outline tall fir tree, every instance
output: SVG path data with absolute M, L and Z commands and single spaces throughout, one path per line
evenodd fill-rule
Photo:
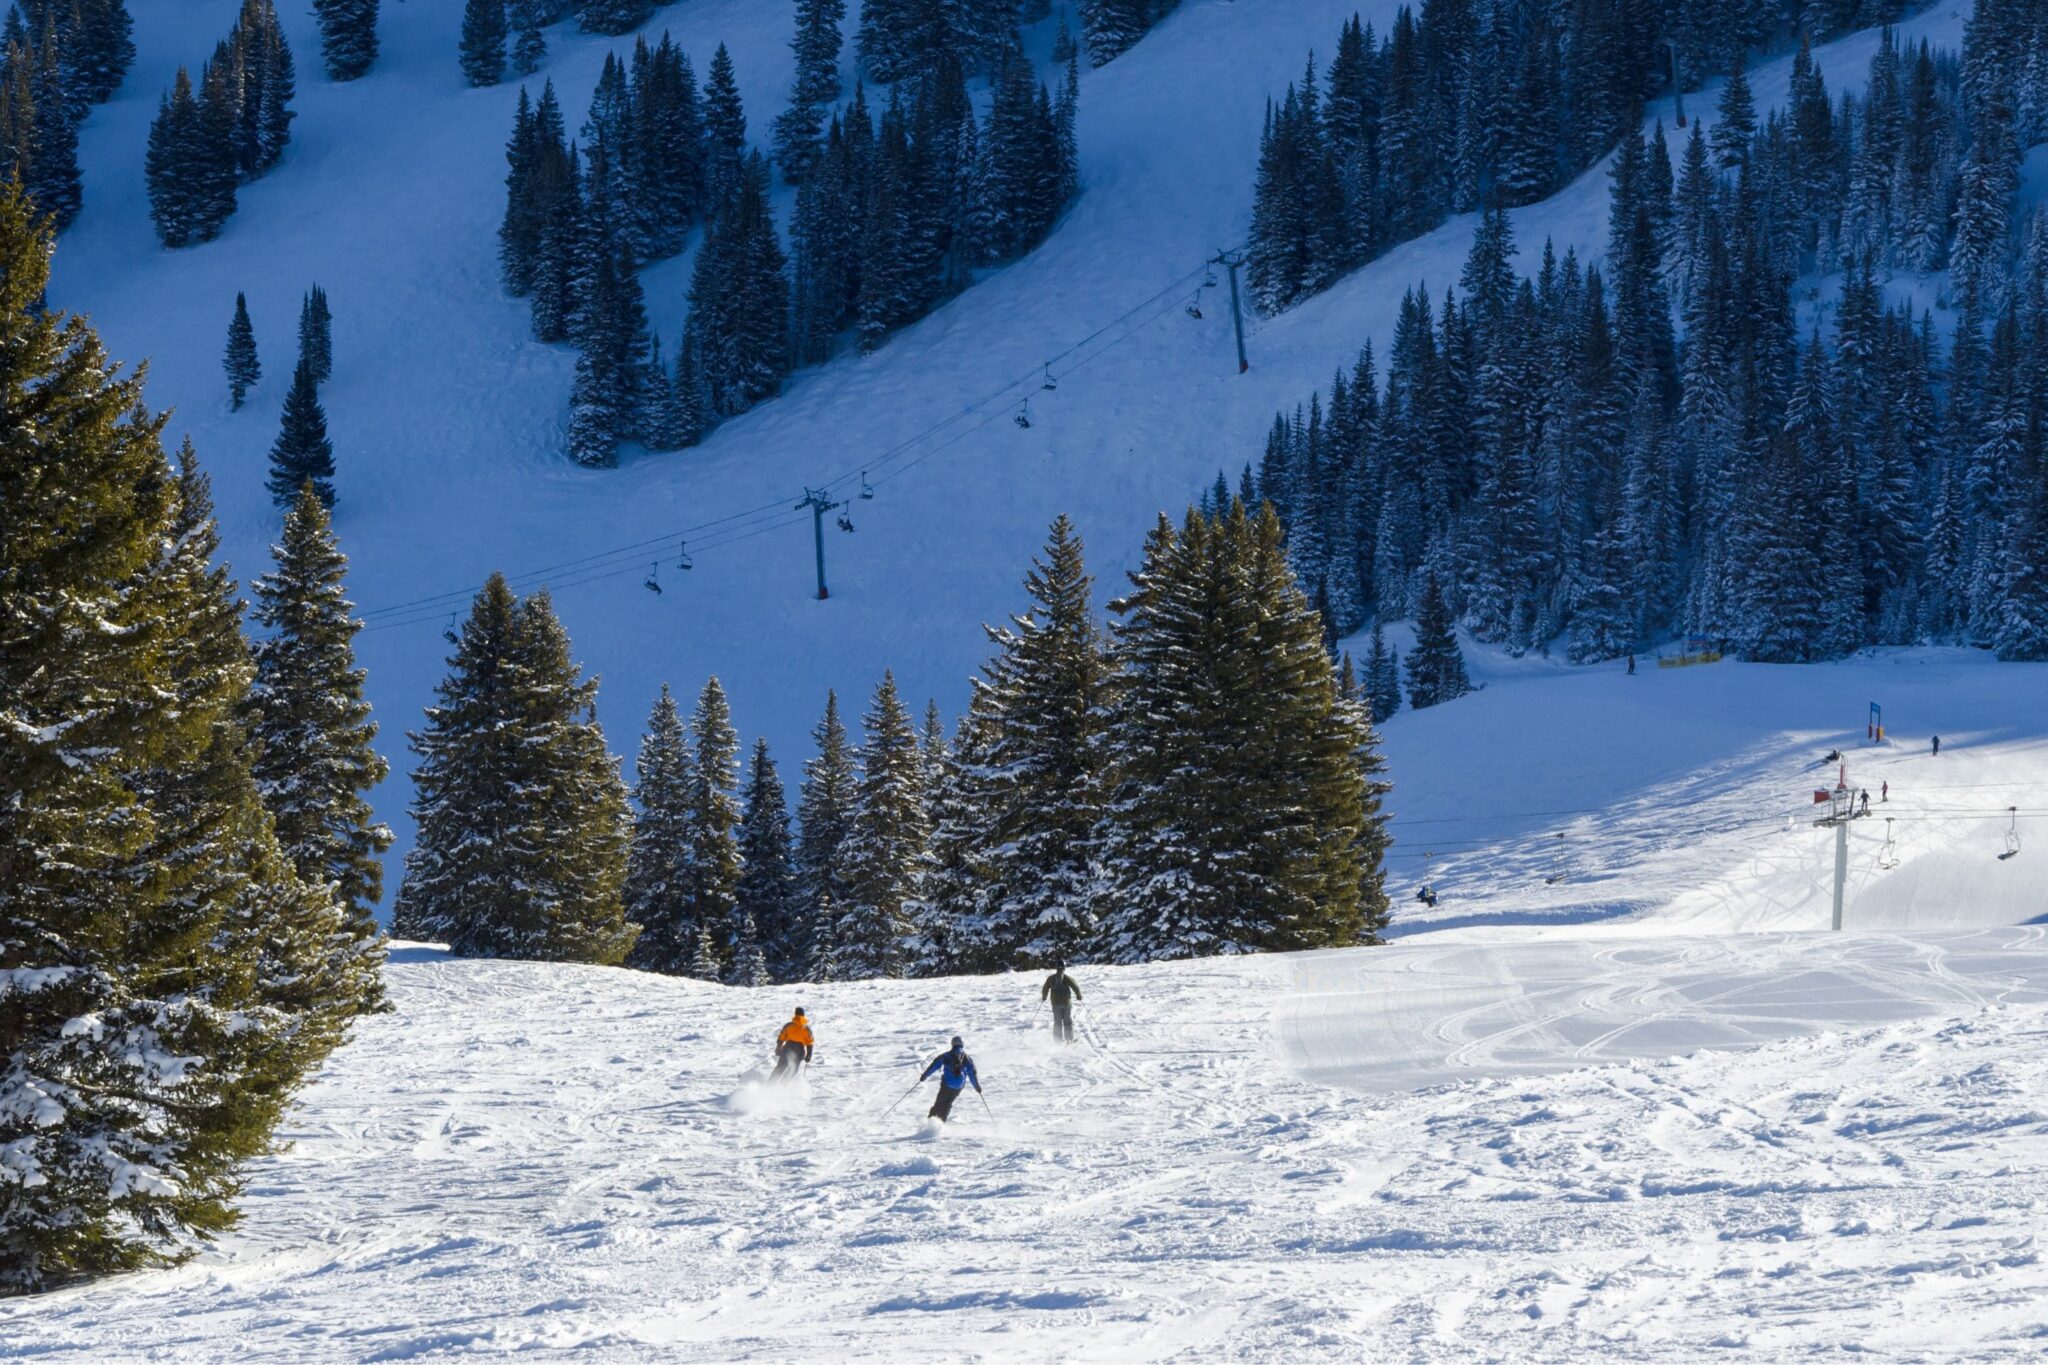
M 18 186 L 0 189 L 0 506 L 0 710 L 0 970 L 14 987 L 0 996 L 0 1149 L 7 1151 L 11 1193 L 0 1207 L 0 1288 L 14 1293 L 179 1259 L 233 1223 L 245 1162 L 264 1153 L 292 1092 L 338 1039 L 354 1001 L 331 953 L 338 916 L 332 900 L 294 878 L 268 829 L 234 713 L 250 676 L 231 584 L 208 563 L 216 542 L 202 483 L 190 461 L 174 474 L 160 444 L 162 419 L 143 408 L 140 378 L 112 364 L 87 324 L 45 306 L 51 239 Z M 294 995 L 279 970 L 296 968 L 324 999 Z
M 479 87 L 495 85 L 502 79 L 506 62 L 507 32 L 506 0 L 465 0 L 461 29 L 459 55 L 462 72 L 469 85 Z
M 379 0 L 312 0 L 320 25 L 324 58 L 329 76 L 336 81 L 348 81 L 360 78 L 370 70 L 378 54 L 377 28 Z
M 1372 742 L 1364 712 L 1341 698 L 1319 618 L 1288 569 L 1279 520 L 1269 503 L 1255 517 L 1236 501 L 1218 520 L 1191 510 L 1178 532 L 1163 517 L 1149 536 L 1131 594 L 1113 604 L 1119 669 L 1111 743 L 1113 783 L 1104 824 L 1105 912 L 1095 940 L 1098 954 L 1122 961 L 1351 944 L 1369 936 L 1368 907 L 1377 885 L 1376 834 L 1360 755 Z
M 238 292 L 234 313 L 229 328 L 224 360 L 224 367 L 229 385 L 232 410 L 240 411 L 249 390 L 261 379 L 261 368 L 257 345 L 244 294 Z
M 984 777 L 978 796 L 981 843 L 979 862 L 986 889 L 980 917 L 970 937 L 980 957 L 1003 967 L 1046 966 L 1073 953 L 1090 936 L 1098 872 L 1096 843 L 1103 804 L 1103 732 L 1110 692 L 1105 643 L 1094 618 L 1081 541 L 1066 517 L 1059 517 L 1024 582 L 1032 605 L 1006 627 L 988 630 L 997 652 L 976 683 L 976 710 L 987 737 L 977 760 Z
M 738 795 L 738 737 L 731 720 L 729 704 L 716 676 L 702 688 L 690 722 L 691 760 L 689 786 L 691 848 L 688 874 L 692 915 L 697 925 L 711 932 L 722 962 L 738 967 L 740 959 L 736 894 L 742 871 L 740 837 L 741 810 Z
M 265 484 L 277 506 L 288 506 L 297 500 L 301 489 L 309 484 L 329 508 L 335 501 L 333 448 L 327 434 L 326 417 L 318 397 L 317 382 L 307 358 L 302 354 L 284 404 L 280 433 L 270 452 L 271 472 Z
M 1409 703 L 1418 710 L 1456 699 L 1472 690 L 1455 633 L 1454 619 L 1435 573 L 1426 575 L 1416 618 L 1416 640 L 1405 662 Z
M 848 899 L 838 908 L 838 965 L 846 979 L 903 976 L 906 964 L 906 942 L 913 928 L 921 863 L 929 837 L 923 786 L 923 763 L 914 728 L 890 674 L 886 674 L 863 721 L 864 738 L 856 806 L 840 853 Z
M 697 931 L 690 890 L 694 843 L 691 764 L 685 729 L 671 692 L 665 684 L 650 716 L 637 758 L 633 836 L 623 901 L 628 918 L 642 928 L 629 965 L 674 974 L 685 972 L 694 954 Z
M 792 48 L 797 65 L 788 108 L 774 120 L 773 139 L 775 158 L 787 183 L 801 183 L 821 152 L 827 111 L 839 94 L 838 60 L 843 43 L 841 27 L 845 12 L 845 0 L 797 0 Z
M 380 857 L 392 844 L 392 831 L 376 820 L 366 794 L 386 777 L 389 767 L 373 746 L 378 731 L 364 695 L 366 673 L 355 663 L 354 640 L 362 627 L 345 595 L 346 560 L 337 543 L 325 505 L 308 484 L 287 513 L 272 572 L 254 581 L 256 623 L 268 633 L 254 646 L 255 676 L 246 704 L 246 724 L 254 746 L 253 773 L 283 849 L 300 878 L 314 885 L 331 885 L 349 916 L 348 932 L 358 943 L 375 944 L 380 936 L 373 910 L 383 893 Z
M 738 913 L 753 924 L 770 978 L 779 982 L 800 980 L 809 946 L 808 925 L 802 913 L 786 795 L 765 739 L 756 741 L 749 763 L 743 796 L 744 810 L 738 838 L 742 873 L 734 893 Z
M 325 383 L 332 376 L 333 364 L 332 337 L 332 316 L 325 288 L 315 284 L 303 299 L 298 334 L 301 360 L 309 368 L 315 385 Z
M 614 964 L 626 959 L 640 930 L 625 919 L 622 896 L 632 838 L 626 790 L 594 715 L 596 682 L 582 677 L 546 592 L 519 601 L 495 574 L 475 601 L 424 729 L 411 736 L 416 756 L 413 811 L 418 833 L 394 909 L 394 934 L 445 941 L 457 955 Z
M 824 714 L 813 732 L 816 754 L 806 762 L 798 813 L 797 875 L 800 897 L 813 926 L 823 920 L 821 908 L 828 900 L 837 908 L 847 897 L 844 844 L 857 806 L 858 768 L 845 726 L 840 718 L 836 693 L 828 691 Z

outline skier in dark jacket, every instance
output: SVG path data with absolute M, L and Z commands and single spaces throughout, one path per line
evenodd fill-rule
M 1077 983 L 1067 975 L 1064 962 L 1056 964 L 1055 972 L 1045 980 L 1041 990 L 1041 1001 L 1051 1001 L 1055 1037 L 1060 1041 L 1072 1042 L 1075 1036 L 1072 1011 L 1073 1002 L 1082 998 L 1082 993 Z
M 973 1061 L 965 1052 L 963 1039 L 955 1035 L 948 1051 L 940 1054 L 925 1068 L 919 1080 L 928 1079 L 936 1072 L 941 1072 L 941 1083 L 928 1116 L 944 1121 L 949 1119 L 951 1108 L 966 1084 L 972 1084 L 979 1094 L 981 1089 Z

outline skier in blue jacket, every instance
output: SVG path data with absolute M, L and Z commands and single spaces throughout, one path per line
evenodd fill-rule
M 965 1052 L 963 1039 L 955 1035 L 948 1051 L 940 1054 L 926 1067 L 919 1080 L 928 1079 L 936 1072 L 941 1072 L 941 1083 L 929 1116 L 944 1121 L 949 1119 L 951 1109 L 966 1084 L 972 1084 L 979 1094 L 981 1089 L 973 1061 Z

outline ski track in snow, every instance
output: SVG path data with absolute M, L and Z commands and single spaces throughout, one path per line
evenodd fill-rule
M 1825 1347 L 1940 1359 L 2022 1353 L 2048 1335 L 2048 1277 L 2035 1242 L 2048 1181 L 2048 947 L 2037 929 L 1943 935 L 1783 935 L 1606 943 L 1580 964 L 1541 944 L 1485 950 L 1414 943 L 1378 950 L 1087 971 L 1082 1043 L 1060 1050 L 1032 1010 L 1036 976 L 739 992 L 612 970 L 452 962 L 425 948 L 402 949 L 390 973 L 397 1013 L 366 1021 L 291 1124 L 294 1148 L 254 1172 L 246 1228 L 191 1266 L 0 1306 L 0 1354 L 57 1360 L 394 1360 L 542 1351 L 606 1360 L 967 1359 L 1008 1360 L 1693 1359 L 1715 1347 L 1763 1358 Z M 819 1021 L 819 1063 L 805 1085 L 735 1114 L 735 1061 L 763 1052 L 781 1014 L 802 998 Z M 990 1111 L 965 1096 L 942 1138 L 918 1138 L 930 1086 L 883 1114 L 952 1029 L 964 1029 L 989 1089 Z M 1675 1025 L 1663 1047 L 1696 1045 L 1677 1025 L 1703 1018 L 1762 1046 L 1651 1060 L 1659 1036 L 1624 1041 L 1609 1032 L 1620 1018 Z M 1520 1005 L 1447 1007 L 1520 976 Z M 1828 973 L 1867 988 L 1867 999 L 1800 986 Z

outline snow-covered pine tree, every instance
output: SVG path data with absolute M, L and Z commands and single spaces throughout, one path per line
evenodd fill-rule
M 1007 626 L 987 630 L 996 652 L 976 682 L 976 715 L 987 736 L 979 754 L 981 843 L 977 858 L 987 885 L 976 936 L 978 950 L 1005 969 L 1047 965 L 1072 955 L 1090 935 L 1097 876 L 1097 841 L 1103 798 L 1103 731 L 1110 692 L 1105 644 L 1094 616 L 1082 542 L 1063 515 L 1051 525 L 1046 546 L 1024 579 L 1031 606 Z
M 1255 518 L 1238 503 L 1219 521 L 1191 511 L 1178 532 L 1162 517 L 1149 536 L 1131 595 L 1110 605 L 1117 618 L 1117 702 L 1110 734 L 1113 785 L 1104 825 L 1104 860 L 1108 881 L 1096 950 L 1110 960 L 1131 961 L 1355 943 L 1367 932 L 1362 901 L 1370 876 L 1363 752 L 1371 739 L 1362 711 L 1341 701 L 1318 617 L 1287 569 L 1281 526 L 1269 504 Z
M 245 295 L 238 292 L 233 316 L 230 324 L 224 359 L 224 366 L 229 384 L 232 410 L 240 410 L 248 392 L 261 378 L 261 366 L 252 325 L 247 308 Z
M 736 947 L 730 985 L 758 988 L 774 984 L 752 916 L 743 915 L 739 918 L 736 939 Z
M 840 718 L 835 692 L 829 690 L 824 713 L 812 735 L 818 752 L 805 765 L 798 812 L 800 834 L 796 860 L 799 896 L 810 923 L 821 923 L 820 907 L 829 896 L 835 907 L 844 903 L 847 895 L 843 845 L 849 831 L 857 802 L 858 769 L 845 727 Z
M 379 0 L 312 0 L 320 25 L 324 58 L 329 76 L 336 81 L 354 80 L 366 74 L 373 64 L 378 53 L 377 27 Z
M 1455 634 L 1454 620 L 1435 572 L 1426 573 L 1416 619 L 1416 641 L 1406 661 L 1407 688 L 1409 703 L 1418 710 L 1453 700 L 1472 690 Z
M 1004 959 L 993 935 L 984 933 L 986 894 L 990 882 L 978 858 L 986 844 L 983 825 L 984 737 L 988 728 L 971 707 L 944 751 L 935 776 L 929 779 L 934 790 L 927 804 L 931 836 L 919 893 L 919 906 L 906 968 L 912 976 L 932 976 L 958 971 L 1001 971 Z
M 821 151 L 827 110 L 839 95 L 838 60 L 843 43 L 841 27 L 845 11 L 845 0 L 796 0 L 794 37 L 790 40 L 797 67 L 788 108 L 775 121 L 773 132 L 774 155 L 786 182 L 800 184 Z
M 289 506 L 298 498 L 301 488 L 310 483 L 324 504 L 332 507 L 335 497 L 332 481 L 335 471 L 332 446 L 327 434 L 326 417 L 318 397 L 317 382 L 307 358 L 302 354 L 284 404 L 280 433 L 270 452 L 271 472 L 265 484 L 277 506 Z
M 1080 0 L 1079 10 L 1082 33 L 1087 45 L 1091 66 L 1103 66 L 1130 48 L 1143 36 L 1150 24 L 1149 0 Z M 1159 6 L 1161 10 L 1172 7 L 1168 4 Z
M 799 980 L 808 948 L 808 922 L 802 914 L 785 792 L 765 739 L 758 739 L 752 752 L 743 795 L 744 809 L 739 834 L 739 849 L 742 872 L 734 891 L 737 912 L 754 926 L 768 972 L 773 981 Z
M 307 485 L 286 515 L 281 539 L 272 551 L 277 568 L 255 581 L 255 620 L 268 634 L 254 646 L 255 675 L 246 706 L 246 724 L 254 746 L 253 773 L 276 828 L 278 841 L 300 878 L 315 886 L 331 885 L 349 916 L 348 933 L 358 942 L 375 943 L 379 936 L 373 908 L 382 896 L 381 854 L 393 843 L 391 830 L 376 820 L 365 795 L 386 777 L 389 767 L 372 746 L 378 731 L 364 696 L 365 673 L 355 662 L 353 640 L 362 627 L 343 591 L 347 562 L 337 544 L 325 505 Z
M 1376 619 L 1362 679 L 1362 688 L 1372 722 L 1379 725 L 1396 713 L 1402 705 L 1402 694 L 1400 685 L 1398 651 L 1386 643 L 1382 623 Z
M 152 220 L 163 245 L 174 248 L 214 239 L 235 209 L 235 176 L 230 153 L 218 138 L 186 70 L 180 67 L 171 90 L 163 96 L 150 128 L 145 166 Z
M 783 250 L 768 205 L 768 170 L 765 160 L 756 152 L 748 157 L 699 250 L 690 292 L 691 311 L 686 326 L 686 340 L 708 397 L 710 412 L 719 418 L 737 415 L 777 392 L 788 369 L 789 284 Z
M 693 950 L 687 974 L 695 979 L 714 984 L 720 982 L 724 974 L 716 936 L 709 924 L 700 924 L 696 930 Z
M 627 870 L 631 821 L 624 786 L 594 716 L 596 682 L 582 678 L 546 592 L 520 602 L 495 573 L 476 600 L 425 728 L 410 738 L 421 763 L 415 771 L 413 812 L 419 832 L 394 909 L 394 934 L 443 940 L 459 955 L 616 964 L 631 951 L 639 930 L 623 914 L 621 891 Z
M 13 985 L 0 999 L 0 1148 L 7 1152 L 11 1194 L 0 1206 L 0 1289 L 17 1292 L 178 1259 L 233 1222 L 244 1162 L 267 1151 L 286 1100 L 335 1040 L 350 1000 L 338 996 L 301 1015 L 284 1008 L 272 968 L 288 954 L 325 984 L 321 959 L 300 953 L 333 904 L 293 878 L 269 835 L 232 715 L 249 676 L 231 586 L 205 562 L 214 544 L 195 470 L 173 475 L 158 439 L 163 420 L 143 409 L 140 378 L 111 364 L 87 324 L 45 306 L 51 240 L 18 187 L 0 189 L 0 506 L 0 694 L 10 723 L 0 727 L 0 971 Z M 265 957 L 263 911 L 274 906 L 281 942 Z
M 547 22 L 543 0 L 511 0 L 507 13 L 508 30 L 514 35 L 510 56 L 511 69 L 514 75 L 522 77 L 535 73 L 545 59 L 547 47 L 544 29 Z
M 303 299 L 298 331 L 301 361 L 310 371 L 315 385 L 325 383 L 332 375 L 333 362 L 332 347 L 332 315 L 324 288 L 315 284 Z
M 864 738 L 856 805 L 840 856 L 848 896 L 839 909 L 837 937 L 840 969 L 847 980 L 904 975 L 906 941 L 912 930 L 921 865 L 929 838 L 922 785 L 923 769 L 915 730 L 897 692 L 893 674 L 887 672 L 863 721 Z
M 741 811 L 738 795 L 738 736 L 732 724 L 728 701 L 717 677 L 711 677 L 701 691 L 690 722 L 691 756 L 689 783 L 691 854 L 688 869 L 692 916 L 700 926 L 709 926 L 717 942 L 721 961 L 738 964 L 736 894 L 743 868 L 739 834 Z
M 703 120 L 705 143 L 704 182 L 706 201 L 716 206 L 726 201 L 739 185 L 746 149 L 746 118 L 731 56 L 721 42 L 708 69 L 703 98 Z
M 1743 61 L 1739 57 L 1720 93 L 1711 135 L 1711 140 L 1718 164 L 1725 171 L 1739 170 L 1748 160 L 1750 144 L 1757 130 L 1755 103 Z
M 502 79 L 506 57 L 507 29 L 506 0 L 465 0 L 459 47 L 460 66 L 470 86 L 479 87 L 495 85 Z
M 840 968 L 836 937 L 838 917 L 837 906 L 829 894 L 819 900 L 812 913 L 813 927 L 809 936 L 810 944 L 801 979 L 809 983 L 825 984 L 843 979 Z
M 692 768 L 684 727 L 670 690 L 665 684 L 649 718 L 636 763 L 635 812 L 630 859 L 624 891 L 625 914 L 642 930 L 628 965 L 673 974 L 684 972 L 694 952 L 696 933 L 690 891 L 693 846 Z
M 579 27 L 585 32 L 613 36 L 626 34 L 648 22 L 653 15 L 657 0 L 582 0 L 579 9 Z

